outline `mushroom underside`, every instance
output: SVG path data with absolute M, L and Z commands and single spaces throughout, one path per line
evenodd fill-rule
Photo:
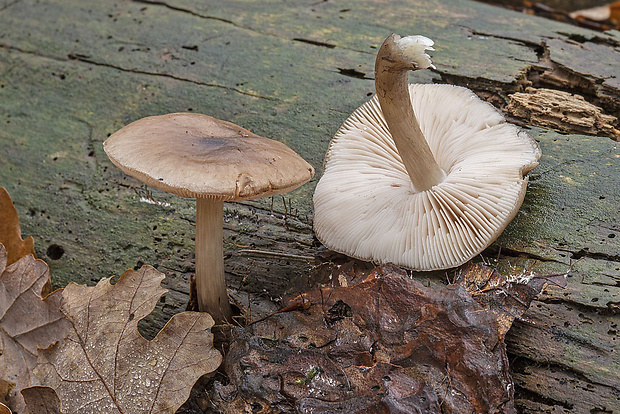
M 421 129 L 439 165 L 447 174 L 444 181 L 425 191 L 417 191 L 413 186 L 396 148 L 375 97 L 356 110 L 339 129 L 331 143 L 326 156 L 323 175 L 316 188 L 314 198 L 314 225 L 316 235 L 326 247 L 360 259 L 384 263 L 389 262 L 414 270 L 434 270 L 457 266 L 472 258 L 495 240 L 515 215 L 524 198 L 527 182 L 524 175 L 537 165 L 540 151 L 535 141 L 509 123 L 490 105 L 480 100 L 468 89 L 446 85 L 414 85 L 409 85 L 412 104 Z

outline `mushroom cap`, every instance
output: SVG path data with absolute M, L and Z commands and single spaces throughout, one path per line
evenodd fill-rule
M 326 247 L 359 259 L 393 264 L 416 270 L 437 270 L 461 265 L 482 251 L 496 239 L 516 214 L 524 198 L 528 179 L 524 175 L 537 166 L 541 153 L 537 143 L 514 125 L 508 124 L 494 107 L 478 98 L 469 89 L 448 85 L 412 84 L 409 90 L 414 111 L 433 154 L 447 176 L 442 182 L 428 190 L 419 192 L 413 186 L 390 134 L 376 96 L 356 110 L 342 125 L 331 142 L 324 163 L 324 173 L 317 185 L 314 196 L 314 227 L 317 237 Z
M 221 200 L 245 200 L 287 192 L 296 188 L 311 179 L 314 173 L 314 168 L 283 143 L 262 137 L 231 123 L 200 114 L 190 113 L 174 113 L 165 115 L 146 117 L 129 124 L 113 134 L 104 143 L 104 150 L 112 162 L 125 173 L 153 187 L 189 198 L 211 198 Z

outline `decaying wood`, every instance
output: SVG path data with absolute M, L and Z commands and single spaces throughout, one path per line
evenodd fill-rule
M 586 101 L 582 96 L 562 91 L 547 89 L 539 89 L 527 88 L 524 93 L 520 92 L 511 95 L 507 110 L 510 115 L 523 119 L 531 125 L 542 127 L 565 133 L 577 133 L 589 135 L 608 135 L 619 141 L 620 133 L 615 127 L 618 121 L 614 116 L 602 114 L 602 109 Z
M 426 35 L 436 41 L 433 60 L 438 69 L 417 74 L 411 81 L 451 83 L 469 87 L 499 108 L 507 108 L 511 94 L 523 93 L 527 87 L 552 89 L 577 94 L 609 116 L 620 117 L 619 33 L 600 33 L 464 0 L 399 0 L 391 2 L 345 0 L 318 2 L 261 2 L 238 0 L 220 2 L 124 0 L 113 2 L 36 0 L 0 1 L 0 27 L 8 28 L 0 39 L 0 181 L 14 199 L 24 235 L 36 237 L 36 254 L 47 261 L 56 287 L 72 281 L 93 284 L 99 279 L 150 263 L 165 274 L 168 293 L 141 327 L 148 335 L 157 332 L 167 318 L 185 307 L 190 275 L 193 271 L 193 202 L 155 192 L 150 193 L 112 166 L 100 147 L 107 135 L 139 117 L 179 111 L 200 112 L 236 123 L 266 137 L 277 139 L 292 147 L 317 169 L 317 179 L 329 139 L 350 113 L 373 94 L 373 63 L 377 45 L 390 33 Z M 620 356 L 615 346 L 620 302 L 619 152 L 617 143 L 606 137 L 579 135 L 573 129 L 560 134 L 550 129 L 530 128 L 528 132 L 540 142 L 543 152 L 540 166 L 532 173 L 524 207 L 500 239 L 482 255 L 508 274 L 532 267 L 537 274 L 565 273 L 573 261 L 582 258 L 569 275 L 566 289 L 549 288 L 508 334 L 508 350 L 515 380 L 517 409 L 574 412 L 618 411 Z M 286 291 L 307 289 L 313 282 L 306 277 L 314 263 L 278 257 L 278 253 L 312 257 L 318 249 L 311 232 L 311 197 L 315 180 L 293 194 L 257 202 L 225 206 L 226 273 L 238 296 L 277 302 Z M 422 282 L 440 286 L 446 274 L 414 274 Z M 241 253 L 241 249 L 275 252 L 267 255 Z M 593 394 L 604 396 L 605 408 L 594 401 Z M 514 121 L 525 126 L 530 121 L 514 117 Z

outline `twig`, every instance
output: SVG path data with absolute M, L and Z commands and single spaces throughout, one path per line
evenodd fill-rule
M 254 249 L 242 249 L 237 252 L 241 254 L 247 256 L 270 257 L 274 257 L 283 260 L 311 261 L 314 261 L 315 257 L 311 256 L 298 255 L 276 252 L 270 251 L 266 251 Z

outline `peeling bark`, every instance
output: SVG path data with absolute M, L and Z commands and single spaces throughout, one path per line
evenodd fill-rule
M 607 135 L 619 141 L 620 133 L 616 128 L 618 118 L 602 113 L 602 109 L 586 101 L 582 96 L 561 91 L 546 89 L 539 89 L 527 88 L 525 93 L 516 93 L 510 96 L 507 112 L 512 116 L 521 118 L 529 124 L 545 128 L 549 128 L 562 133 L 577 133 L 589 135 Z

